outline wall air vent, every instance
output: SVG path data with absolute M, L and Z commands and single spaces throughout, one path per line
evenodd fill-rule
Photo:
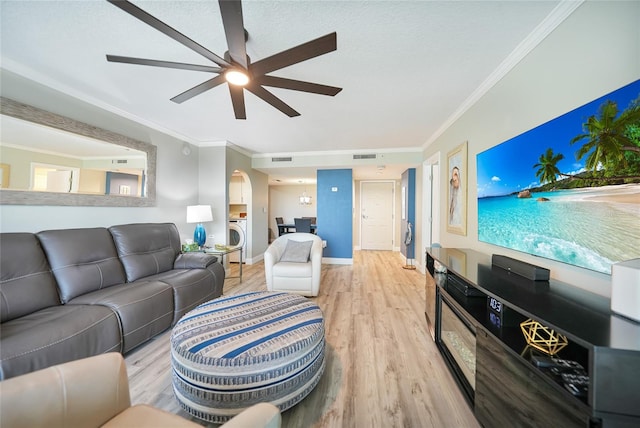
M 292 157 L 272 157 L 271 160 L 273 162 L 290 162 L 292 161 Z
M 376 159 L 378 155 L 374 154 L 354 154 L 353 157 L 354 160 L 359 159 Z

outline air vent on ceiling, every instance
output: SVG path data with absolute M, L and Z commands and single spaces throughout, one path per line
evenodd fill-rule
M 292 161 L 292 157 L 272 157 L 271 160 L 273 162 L 290 162 Z
M 354 161 L 356 159 L 376 159 L 378 155 L 374 154 L 354 154 L 353 157 Z
M 117 160 L 112 160 L 112 164 L 127 164 L 128 162 L 128 160 L 124 159 L 119 159 Z

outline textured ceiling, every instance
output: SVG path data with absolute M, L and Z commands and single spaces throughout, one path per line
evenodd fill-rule
M 246 46 L 253 62 L 336 30 L 338 50 L 278 71 L 272 75 L 342 87 L 343 91 L 334 97 L 277 89 L 268 89 L 302 114 L 291 119 L 245 90 L 247 120 L 235 120 L 227 86 L 222 85 L 179 105 L 171 102 L 170 98 L 212 77 L 210 73 L 111 63 L 104 58 L 109 54 L 209 65 L 213 63 L 105 1 L 1 1 L 1 51 L 3 68 L 145 124 L 197 145 L 225 140 L 251 153 L 286 153 L 311 151 L 372 150 L 423 147 L 512 53 L 558 7 L 558 1 L 243 1 L 244 24 L 250 35 Z M 227 48 L 217 1 L 134 1 L 138 6 L 222 57 Z

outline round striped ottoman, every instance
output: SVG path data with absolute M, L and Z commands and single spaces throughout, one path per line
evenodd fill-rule
M 172 381 L 175 395 L 182 408 L 194 417 L 213 423 L 222 423 L 251 405 L 261 402 L 271 402 L 283 411 L 298 403 L 311 392 L 318 382 L 324 370 L 324 352 L 325 346 L 323 314 L 318 306 L 307 298 L 294 294 L 270 292 L 254 292 L 222 297 L 200 305 L 183 316 L 174 327 L 171 337 Z

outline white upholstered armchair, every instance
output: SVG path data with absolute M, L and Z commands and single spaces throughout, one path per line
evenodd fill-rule
M 318 296 L 321 276 L 322 254 L 322 241 L 319 236 L 309 233 L 291 233 L 278 237 L 268 248 L 264 254 L 264 260 L 267 289 L 271 291 L 281 291 L 299 294 L 306 296 Z

